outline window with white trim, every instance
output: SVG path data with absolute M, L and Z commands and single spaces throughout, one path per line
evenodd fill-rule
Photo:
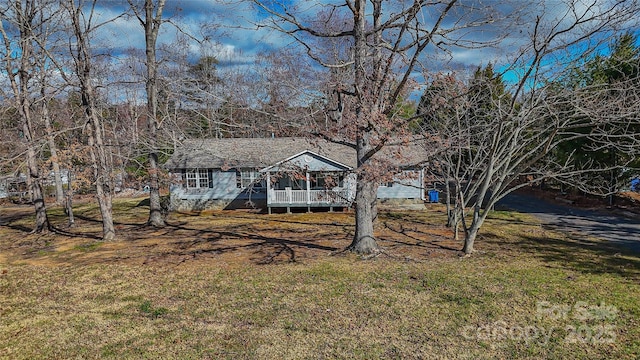
M 208 169 L 191 169 L 186 171 L 185 176 L 186 182 L 185 180 L 185 185 L 187 189 L 209 188 L 209 174 Z
M 208 188 L 209 186 L 209 173 L 207 169 L 199 169 L 198 172 L 198 187 L 201 188 Z
M 251 186 L 259 188 L 264 186 L 262 179 L 262 174 L 258 171 L 247 169 L 240 169 L 236 171 L 236 182 L 237 188 L 242 189 L 247 188 Z

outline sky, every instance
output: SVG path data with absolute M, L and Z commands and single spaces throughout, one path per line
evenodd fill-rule
M 219 68 L 231 68 L 249 71 L 258 54 L 265 51 L 288 51 L 293 45 L 290 37 L 264 27 L 258 28 L 254 25 L 267 19 L 267 12 L 254 9 L 247 1 L 235 0 L 167 0 L 163 18 L 169 22 L 162 24 L 158 42 L 160 47 L 167 46 L 185 53 L 192 63 L 202 56 L 214 56 L 219 60 Z M 428 65 L 430 71 L 471 71 L 478 66 L 484 66 L 491 62 L 496 69 L 507 68 L 502 65 L 514 51 L 526 47 L 527 37 L 531 32 L 531 26 L 536 16 L 544 16 L 547 25 L 555 23 L 562 25 L 566 22 L 567 8 L 564 2 L 576 2 L 578 12 L 587 10 L 587 5 L 592 4 L 594 9 L 602 8 L 614 0 L 542 0 L 538 1 L 518 0 L 459 0 L 463 7 L 458 14 L 443 23 L 447 26 L 453 26 L 453 21 L 462 18 L 471 21 L 478 17 L 477 9 L 483 4 L 491 5 L 496 23 L 460 33 L 466 38 L 482 41 L 500 34 L 505 35 L 501 42 L 493 46 L 476 49 L 449 47 L 447 52 L 440 51 L 438 61 L 425 57 L 423 63 Z M 125 62 L 132 48 L 139 53 L 144 51 L 144 32 L 136 17 L 123 15 L 129 6 L 127 0 L 98 0 L 93 24 L 104 23 L 96 32 L 93 41 L 94 49 L 103 49 L 116 59 Z M 296 8 L 308 16 L 315 16 L 321 8 L 314 0 L 281 0 L 282 7 L 289 9 Z M 522 16 L 531 20 L 518 27 L 509 27 L 509 23 L 499 23 L 500 13 L 516 9 L 520 11 Z M 437 10 L 429 14 L 430 8 L 422 14 L 427 23 L 437 15 Z M 635 21 L 623 25 L 636 31 Z M 395 4 L 406 0 L 391 0 L 384 5 Z M 323 0 L 322 3 L 339 2 L 339 0 Z M 421 80 L 421 73 L 415 73 L 416 79 Z M 514 78 L 518 71 L 509 73 Z M 192 39 L 207 40 L 198 42 Z M 144 0 L 135 0 L 142 4 Z
M 222 4 L 218 1 L 210 0 L 168 0 L 162 17 L 170 22 L 162 24 L 158 41 L 159 45 L 186 44 L 190 58 L 197 58 L 204 55 L 216 57 L 222 64 L 242 64 L 251 63 L 260 51 L 286 46 L 287 40 L 282 35 L 269 31 L 259 31 L 250 23 L 259 19 L 259 14 L 247 4 L 239 2 L 235 4 Z M 99 42 L 113 50 L 117 54 L 125 54 L 129 48 L 144 49 L 144 32 L 136 18 L 125 16 L 105 25 L 105 29 L 101 31 Z M 99 18 L 103 21 L 115 18 L 127 8 L 127 0 L 100 0 L 96 9 Z M 194 39 L 202 41 L 199 45 Z M 194 37 L 190 40 L 184 38 Z
M 164 17 L 172 22 L 163 24 L 159 40 L 160 44 L 185 44 L 191 60 L 207 54 L 214 56 L 221 62 L 220 66 L 231 65 L 247 65 L 252 63 L 258 53 L 267 50 L 286 51 L 292 44 L 291 38 L 272 30 L 264 28 L 256 29 L 254 24 L 265 20 L 267 14 L 263 11 L 256 11 L 248 2 L 236 0 L 221 1 L 211 0 L 167 0 Z M 497 23 L 492 26 L 484 26 L 465 33 L 465 37 L 484 40 L 500 33 L 507 34 L 500 45 L 479 49 L 451 48 L 448 54 L 444 54 L 448 61 L 442 68 L 471 68 L 486 64 L 503 62 L 509 53 L 525 44 L 530 29 L 522 28 L 505 29 L 507 25 Z M 489 4 L 494 8 L 496 20 L 500 11 L 508 11 L 516 8 L 532 20 L 537 16 L 543 15 L 549 22 L 558 21 L 567 15 L 566 0 L 544 0 L 538 1 L 516 0 L 509 5 L 509 1 L 489 0 L 464 0 L 459 3 L 466 7 L 464 16 L 469 19 L 473 19 L 473 12 L 482 4 Z M 96 40 L 111 48 L 115 55 L 124 54 L 131 48 L 144 49 L 143 29 L 134 17 L 120 17 L 116 21 L 106 24 Z M 99 0 L 97 10 L 99 19 L 104 21 L 116 17 L 124 11 L 127 6 L 127 0 Z M 275 1 L 290 9 L 296 7 L 307 15 L 313 15 L 321 8 L 313 5 L 315 1 L 299 0 Z M 600 9 L 613 0 L 573 0 L 579 12 L 591 5 L 593 9 Z M 194 41 L 179 40 L 180 32 L 200 39 L 205 38 L 209 40 L 199 44 Z M 424 16 L 434 16 L 426 12 Z M 326 0 L 325 3 L 338 0 Z
M 255 28 L 254 23 L 265 20 L 266 13 L 258 11 L 245 2 L 237 1 L 233 4 L 223 4 L 214 0 L 168 0 L 163 18 L 171 20 L 172 24 L 165 23 L 161 28 L 160 44 L 174 44 L 180 31 L 201 39 L 210 33 L 210 41 L 201 46 L 192 41 L 189 47 L 190 54 L 196 57 L 203 53 L 211 53 L 223 63 L 250 63 L 260 51 L 286 48 L 291 46 L 291 39 L 273 30 Z M 99 42 L 113 50 L 115 54 L 124 54 L 130 48 L 144 49 L 144 37 L 141 27 L 134 17 L 122 17 L 107 25 L 100 31 Z M 126 0 L 100 0 L 96 9 L 99 19 L 103 21 L 116 17 L 126 9 Z M 453 53 L 455 62 L 462 64 L 479 64 L 478 51 L 465 51 L 458 49 Z M 308 15 L 319 8 L 316 6 L 307 6 L 311 2 L 297 1 Z M 485 57 L 496 52 L 496 49 L 485 49 Z M 286 0 L 287 4 L 293 7 L 296 1 Z

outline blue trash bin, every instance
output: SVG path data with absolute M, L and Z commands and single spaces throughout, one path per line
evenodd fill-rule
M 429 190 L 428 192 L 429 202 L 434 203 L 440 202 L 439 201 L 439 192 L 436 190 Z

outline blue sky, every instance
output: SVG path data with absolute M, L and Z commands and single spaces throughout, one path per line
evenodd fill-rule
M 284 46 L 288 40 L 281 35 L 271 32 L 254 30 L 250 22 L 261 16 L 247 4 L 240 3 L 224 5 L 212 0 L 168 0 L 162 18 L 172 21 L 162 25 L 158 43 L 163 45 L 179 43 L 185 47 L 193 59 L 203 55 L 213 55 L 223 63 L 250 63 L 257 53 L 263 50 Z M 116 55 L 125 53 L 129 48 L 144 49 L 144 36 L 142 28 L 134 17 L 122 17 L 112 23 L 108 24 L 101 30 L 96 40 L 97 44 L 111 49 Z M 126 0 L 110 0 L 108 1 L 99 1 L 97 10 L 100 19 L 105 20 L 113 18 L 124 11 L 127 4 Z M 195 41 L 176 41 L 181 32 L 198 39 L 210 39 L 200 44 Z
M 159 41 L 160 46 L 173 46 L 188 54 L 190 60 L 194 61 L 201 56 L 214 56 L 221 62 L 220 67 L 229 67 L 240 68 L 250 66 L 256 58 L 257 54 L 266 50 L 285 51 L 291 47 L 292 39 L 275 31 L 262 28 L 257 31 L 253 23 L 265 20 L 267 14 L 263 11 L 258 11 L 246 2 L 237 0 L 218 1 L 214 0 L 167 0 L 164 19 L 169 20 L 177 26 L 167 23 L 162 26 Z M 498 70 L 512 52 L 526 46 L 526 38 L 532 29 L 525 27 L 506 29 L 506 36 L 500 45 L 479 49 L 449 48 L 449 54 L 441 53 L 450 61 L 446 62 L 424 59 L 430 71 L 469 71 L 475 67 L 492 62 Z M 130 49 L 135 49 L 140 52 L 144 51 L 144 36 L 142 28 L 134 17 L 122 17 L 101 27 L 95 34 L 94 43 L 95 48 L 104 48 L 117 58 L 125 58 Z M 513 0 L 512 4 L 521 5 L 518 9 L 528 11 L 526 15 L 533 19 L 542 13 L 548 21 L 557 20 L 567 13 L 563 2 L 571 0 L 543 0 L 535 2 L 524 0 Z M 124 0 L 98 0 L 97 7 L 98 22 L 116 18 L 128 8 L 128 2 Z M 481 40 L 499 33 L 504 33 L 504 25 L 494 25 L 475 29 L 465 34 L 466 37 Z M 315 1 L 293 0 L 279 1 L 288 8 L 298 7 L 305 15 L 314 15 L 320 8 Z M 492 4 L 497 12 L 515 7 L 506 5 L 509 0 L 460 0 L 461 4 L 471 9 L 478 4 Z M 575 0 L 583 10 L 586 3 L 593 2 L 599 7 L 613 0 Z M 190 40 L 179 32 L 190 34 L 196 38 L 202 38 L 208 35 L 211 41 L 199 43 Z M 463 16 L 474 16 L 473 10 Z M 391 0 L 388 4 L 396 3 L 403 0 Z M 416 79 L 420 80 L 421 73 L 416 73 Z M 327 0 L 322 3 L 335 2 L 339 0 Z M 630 24 L 626 27 L 631 28 L 637 24 Z M 142 4 L 144 0 L 137 0 Z
M 175 25 L 165 23 L 160 30 L 159 45 L 175 46 L 188 55 L 192 63 L 202 56 L 214 56 L 220 61 L 219 68 L 242 72 L 249 71 L 258 54 L 265 51 L 286 51 L 292 47 L 292 40 L 279 32 L 265 28 L 256 29 L 255 23 L 267 20 L 267 12 L 258 10 L 246 1 L 234 0 L 219 1 L 213 0 L 167 0 L 164 17 Z M 531 34 L 534 18 L 542 16 L 546 25 L 555 24 L 563 27 L 571 21 L 572 13 L 567 11 L 566 2 L 575 2 L 577 12 L 584 11 L 591 5 L 596 9 L 614 0 L 542 0 L 538 1 L 518 0 L 460 0 L 461 10 L 451 18 L 444 21 L 447 26 L 464 17 L 466 22 L 482 16 L 475 11 L 483 6 L 490 5 L 497 20 L 501 11 L 508 12 L 517 9 L 528 21 L 516 28 L 508 23 L 499 23 L 478 27 L 464 33 L 465 38 L 483 41 L 499 34 L 505 35 L 502 41 L 494 46 L 477 49 L 458 47 L 449 47 L 447 52 L 438 51 L 437 58 L 429 57 L 433 48 L 427 50 L 423 62 L 427 66 L 414 72 L 414 79 L 424 87 L 424 70 L 432 73 L 456 71 L 470 76 L 477 66 L 484 66 L 491 62 L 496 70 L 501 71 L 517 51 L 527 46 L 527 38 Z M 129 48 L 144 52 L 144 36 L 142 28 L 134 17 L 122 17 L 102 28 L 95 40 L 96 47 L 106 47 L 117 58 L 125 59 Z M 276 9 L 293 8 L 308 16 L 315 15 L 322 7 L 317 5 L 318 1 L 304 0 L 273 0 Z M 101 20 L 114 19 L 128 7 L 127 0 L 99 0 L 97 11 Z M 521 59 L 515 70 L 505 74 L 506 83 L 516 84 L 528 59 Z M 551 56 L 542 63 L 543 68 L 551 72 L 557 65 Z M 210 41 L 199 43 L 179 34 L 183 32 L 200 39 L 208 36 Z M 423 15 L 427 18 L 437 15 L 437 9 L 429 8 Z M 385 6 L 392 6 L 403 0 L 390 0 Z M 338 0 L 324 0 L 320 3 L 340 2 Z M 629 27 L 636 26 L 630 23 Z
M 202 49 L 195 43 L 189 44 L 189 50 L 195 57 L 203 51 L 212 53 L 223 62 L 244 63 L 252 61 L 253 57 L 260 51 L 290 46 L 292 40 L 274 31 L 265 29 L 256 30 L 252 23 L 265 19 L 266 13 L 256 10 L 246 3 L 240 2 L 225 5 L 213 0 L 167 0 L 164 18 L 175 22 L 185 32 L 201 38 L 203 34 L 201 27 L 205 24 L 219 27 L 213 34 L 212 39 L 219 44 L 207 43 L 207 49 Z M 121 18 L 107 25 L 101 30 L 97 40 L 98 46 L 110 47 L 115 54 L 123 53 L 130 48 L 144 49 L 144 38 L 141 27 L 134 18 Z M 489 58 L 497 54 L 496 49 L 486 49 L 482 51 L 467 51 L 460 49 L 453 51 L 455 64 L 476 64 L 490 62 Z M 126 0 L 98 1 L 99 18 L 105 20 L 115 17 L 126 8 Z M 158 43 L 172 44 L 176 41 L 176 27 L 164 23 Z M 309 2 L 300 1 L 305 11 L 310 12 L 318 8 L 308 6 Z M 293 0 L 286 0 L 285 4 L 292 7 L 296 5 Z M 477 36 L 483 36 L 478 32 Z

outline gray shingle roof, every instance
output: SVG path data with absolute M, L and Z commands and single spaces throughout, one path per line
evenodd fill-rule
M 357 167 L 356 151 L 351 147 L 318 139 L 294 138 L 225 138 L 223 139 L 205 139 L 189 140 L 185 142 L 182 147 L 176 149 L 173 155 L 164 166 L 169 169 L 218 168 L 252 168 L 259 169 L 275 164 L 292 156 L 308 150 L 353 168 Z M 426 152 L 420 150 L 417 145 L 411 146 L 390 146 L 385 149 L 385 153 L 394 154 L 401 148 L 406 160 L 414 164 L 420 163 Z

